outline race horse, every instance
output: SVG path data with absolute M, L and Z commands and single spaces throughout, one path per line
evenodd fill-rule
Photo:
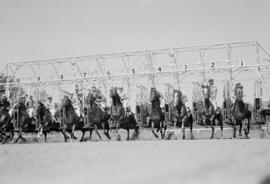
M 149 101 L 150 99 L 152 109 L 150 114 L 149 121 L 150 125 L 151 123 L 152 132 L 155 137 L 158 138 L 158 134 L 157 136 L 158 131 L 160 131 L 160 134 L 162 139 L 165 138 L 165 133 L 167 128 L 167 124 L 163 122 L 165 122 L 165 116 L 160 106 L 160 100 L 161 96 L 157 90 L 153 87 L 152 87 L 150 91 L 150 96 Z M 157 128 L 157 131 L 155 132 L 154 128 Z
M 34 110 L 34 116 L 36 120 L 36 126 L 38 130 L 38 137 L 40 137 L 40 135 L 44 134 L 44 140 L 46 143 L 47 138 L 47 134 L 50 130 L 50 123 L 51 125 L 53 121 L 52 116 L 52 115 L 49 109 L 46 108 L 44 104 L 40 101 L 39 101 L 35 107 Z
M 85 131 L 89 130 L 90 134 L 90 141 L 91 139 L 92 134 L 93 128 L 101 141 L 102 139 L 98 131 L 99 128 L 102 128 L 105 136 L 109 139 L 111 139 L 110 135 L 109 134 L 109 120 L 110 116 L 108 112 L 103 110 L 96 104 L 97 94 L 95 94 L 91 92 L 89 92 L 86 98 L 86 119 L 87 125 L 83 127 L 82 132 L 82 136 L 80 140 L 81 141 L 83 141 L 85 133 Z
M 29 115 L 27 111 L 27 109 L 23 99 L 20 99 L 19 101 L 15 103 L 14 108 L 12 112 L 12 121 L 15 125 L 16 126 L 14 127 L 18 129 L 18 134 L 19 134 L 17 138 L 14 143 L 17 143 L 21 138 L 25 143 L 26 141 L 26 139 L 22 136 L 22 132 L 33 132 L 37 129 L 36 128 L 34 121 L 32 121 L 32 119 Z
M 214 106 L 210 100 L 210 86 L 208 85 L 202 85 L 202 92 L 204 99 L 203 108 L 202 110 L 203 124 L 207 126 L 208 121 L 209 123 L 212 131 L 210 139 L 212 139 L 214 138 L 214 134 L 215 128 L 214 126 L 217 119 L 221 129 L 221 139 L 223 136 L 223 117 L 221 108 L 217 107 L 216 111 L 214 108 Z
M 175 125 L 181 127 L 182 131 L 182 138 L 185 139 L 185 127 L 188 126 L 189 126 L 190 129 L 191 139 L 193 139 L 193 134 L 192 130 L 193 126 L 193 120 L 190 121 L 190 119 L 188 116 L 187 108 L 182 99 L 182 92 L 179 90 L 174 90 L 173 93 L 173 113 L 172 111 L 173 120 Z
M 71 142 L 73 139 L 77 139 L 74 135 L 75 130 L 76 126 L 80 121 L 80 119 L 76 113 L 71 100 L 68 96 L 64 96 L 62 100 L 61 106 L 59 110 L 55 113 L 55 118 L 59 121 L 61 125 L 60 128 L 66 143 L 69 138 L 66 134 L 66 132 L 70 133 L 71 137 Z
M 120 140 L 121 138 L 119 132 L 118 134 L 118 129 L 120 129 L 121 128 L 126 130 L 127 132 L 127 140 L 129 140 L 129 133 L 130 129 L 134 129 L 134 133 L 132 137 L 132 139 L 135 138 L 137 138 L 139 134 L 139 127 L 136 121 L 134 114 L 129 112 L 126 112 L 124 108 L 122 103 L 121 98 L 118 93 L 116 87 L 110 89 L 110 96 L 112 99 L 112 104 L 110 114 L 110 120 L 113 122 L 111 123 L 116 125 L 115 129 L 117 134 L 117 139 Z
M 248 138 L 249 131 L 250 127 L 251 111 L 249 111 L 242 99 L 243 97 L 243 88 L 241 85 L 237 85 L 235 89 L 235 94 L 236 98 L 235 102 L 233 106 L 232 112 L 233 118 L 233 138 L 237 137 L 236 136 L 236 126 L 239 125 L 240 125 L 239 132 L 239 136 L 242 136 L 242 132 L 243 120 L 244 122 L 244 130 L 246 138 Z
M 10 116 L 8 108 L 9 108 L 10 104 L 7 100 L 7 98 L 3 98 L 1 101 L 0 106 L 0 137 L 2 141 L 2 145 L 3 144 L 8 140 L 9 137 L 12 140 L 14 133 L 13 134 L 14 127 L 12 123 L 11 122 L 11 116 Z M 7 134 L 8 132 L 8 136 Z

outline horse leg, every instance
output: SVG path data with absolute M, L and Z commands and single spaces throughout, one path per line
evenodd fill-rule
M 44 140 L 46 143 L 47 139 L 47 131 L 43 131 L 44 136 Z
M 110 135 L 109 134 L 109 126 L 106 131 L 106 125 L 103 121 L 102 126 L 104 135 L 109 139 L 111 139 Z
M 18 139 L 22 139 L 25 143 L 26 141 L 26 139 L 24 137 L 23 139 L 22 132 L 23 131 L 19 130 L 19 134 L 17 139 L 16 139 L 14 143 L 16 143 L 20 140 Z
M 248 137 L 249 129 L 249 119 L 244 120 L 248 122 L 245 122 L 245 125 L 244 130 L 246 138 L 250 138 Z
M 137 126 L 134 131 L 135 131 L 135 138 L 137 139 L 139 135 L 139 126 Z
M 85 130 L 82 130 L 82 136 L 80 140 L 80 142 L 82 142 L 84 138 L 85 132 Z
M 37 129 L 37 138 L 39 139 L 40 138 L 40 134 L 41 128 L 39 126 Z
M 96 124 L 95 126 L 95 131 L 98 136 L 101 141 L 102 139 L 102 138 L 98 131 Z
M 181 130 L 182 128 L 182 139 L 185 139 L 185 123 L 186 122 L 182 121 Z
M 240 125 L 239 132 L 239 136 L 242 136 L 242 126 L 243 122 L 241 120 Z
M 42 137 L 43 131 L 43 126 L 42 128 L 41 126 L 40 131 L 38 134 L 38 139 L 41 135 Z
M 151 126 L 153 135 L 157 138 L 158 138 L 158 136 L 155 132 L 154 129 L 154 125 L 155 125 L 154 121 L 151 121 Z
M 28 142 L 26 140 L 22 135 L 21 133 L 19 136 L 24 142 Z
M 220 123 L 221 133 L 221 138 L 223 138 L 223 118 L 220 118 L 219 123 Z
M 75 123 L 72 127 L 71 135 L 71 139 L 72 139 L 76 140 L 77 138 L 75 135 L 75 130 L 76 126 Z
M 93 132 L 92 128 L 90 128 L 89 133 L 90 133 L 89 138 L 91 141 L 92 134 L 92 130 Z
M 163 137 L 165 138 L 167 127 L 167 123 L 165 121 L 164 126 L 164 130 Z
M 163 136 L 163 131 L 162 131 L 164 123 L 163 125 L 163 121 L 160 121 L 159 124 L 160 129 L 161 139 L 165 138 Z
M 213 139 L 214 137 L 214 130 L 215 132 L 214 125 L 214 121 L 216 121 L 212 118 L 210 119 L 211 127 L 211 135 L 210 139 Z
M 129 136 L 130 132 L 129 128 L 125 129 L 127 130 L 127 142 L 129 140 Z
M 66 129 L 64 129 L 60 132 L 63 134 L 65 142 L 67 142 L 67 138 L 68 140 L 69 138 L 66 134 Z
M 207 121 L 207 117 L 203 115 L 202 117 L 203 119 L 203 125 L 207 128 L 208 128 Z
M 109 140 L 111 140 L 111 136 L 109 135 L 110 129 L 109 125 L 107 128 L 106 134 L 105 134 Z
M 14 144 L 18 142 L 20 138 L 20 136 L 18 136 L 16 140 L 15 139 Z
M 7 135 L 3 138 L 2 143 L 3 144 L 5 144 L 9 137 L 9 135 Z
M 233 117 L 232 122 L 233 120 L 233 138 L 236 138 L 236 121 Z
M 10 132 L 10 136 L 11 142 L 14 136 L 14 131 L 11 130 Z
M 189 122 L 190 129 L 191 139 L 194 139 L 193 132 L 193 122 Z
M 156 131 L 157 134 L 160 130 L 161 130 L 160 125 L 159 125 Z
M 109 133 L 110 130 L 108 128 L 106 135 L 109 140 L 111 140 L 111 137 Z

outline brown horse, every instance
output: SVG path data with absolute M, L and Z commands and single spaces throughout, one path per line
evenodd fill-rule
M 36 122 L 38 130 L 38 138 L 43 132 L 44 136 L 44 140 L 46 143 L 47 138 L 47 134 L 49 131 L 50 130 L 49 127 L 53 120 L 52 119 L 52 115 L 49 109 L 47 109 L 43 103 L 39 101 L 35 107 L 34 111 L 34 115 L 36 119 Z
M 158 134 L 157 136 L 158 131 L 160 131 L 161 137 L 162 139 L 165 138 L 165 133 L 167 128 L 167 124 L 165 122 L 164 124 L 165 118 L 165 116 L 160 106 L 160 99 L 161 95 L 158 93 L 156 89 L 152 87 L 150 91 L 150 99 L 149 99 L 151 103 L 152 107 L 151 113 L 150 116 L 149 121 L 151 124 L 152 132 L 155 137 L 158 138 Z M 154 129 L 156 127 L 157 129 L 156 133 Z
M 120 139 L 121 139 L 119 132 L 118 134 L 118 129 L 121 128 L 127 130 L 127 140 L 129 140 L 129 131 L 130 129 L 134 129 L 134 133 L 132 137 L 135 138 L 137 138 L 139 134 L 139 127 L 135 118 L 134 114 L 130 112 L 126 112 L 121 101 L 121 97 L 119 95 L 117 91 L 117 88 L 111 88 L 110 91 L 110 96 L 112 99 L 112 103 L 110 115 L 110 118 L 114 125 L 115 123 L 116 125 L 116 132 L 119 140 Z
M 74 132 L 76 127 L 76 125 L 80 120 L 80 119 L 76 113 L 71 101 L 69 97 L 65 96 L 64 97 L 62 100 L 62 102 L 60 110 L 59 111 L 61 112 L 57 112 L 56 115 L 60 116 L 60 122 L 62 123 L 61 128 L 60 128 L 66 142 L 69 138 L 66 134 L 66 132 L 69 132 L 71 136 L 71 142 L 72 140 L 77 138 L 74 136 Z
M 0 107 L 0 137 L 2 140 L 3 145 L 8 139 L 9 137 L 12 140 L 14 133 L 13 134 L 14 127 L 12 123 L 11 122 L 11 117 L 8 111 L 8 106 L 9 108 L 10 104 L 7 100 L 6 98 L 5 98 L 1 100 Z M 7 134 L 8 132 L 8 136 Z
M 28 113 L 23 99 L 20 99 L 15 105 L 12 114 L 12 120 L 15 125 L 16 128 L 18 128 L 18 132 L 19 134 L 17 139 L 16 139 L 14 143 L 17 143 L 21 138 L 25 143 L 26 141 L 26 139 L 22 136 L 22 132 L 34 132 L 36 129 L 36 127 L 34 123 Z
M 212 131 L 210 139 L 213 139 L 214 137 L 215 126 L 214 128 L 215 122 L 216 120 L 219 121 L 220 126 L 221 130 L 221 137 L 223 137 L 223 117 L 222 112 L 220 108 L 217 108 L 217 110 L 214 109 L 214 105 L 211 103 L 210 98 L 210 86 L 208 85 L 202 85 L 202 91 L 204 99 L 203 109 L 202 110 L 203 124 L 207 125 L 208 121 L 210 123 L 211 129 Z
M 233 106 L 232 112 L 233 118 L 233 138 L 237 137 L 236 136 L 236 126 L 239 125 L 240 125 L 239 132 L 239 136 L 242 136 L 242 132 L 241 132 L 243 124 L 243 120 L 244 122 L 244 130 L 246 138 L 248 138 L 248 137 L 250 126 L 251 113 L 245 105 L 242 99 L 243 95 L 243 91 L 241 85 L 240 87 L 236 87 L 235 92 L 236 98 L 235 102 Z M 247 121 L 244 121 L 245 120 Z
M 91 139 L 93 128 L 101 141 L 102 139 L 98 131 L 98 128 L 102 128 L 104 133 L 108 139 L 112 139 L 111 138 L 109 134 L 109 125 L 108 121 L 110 117 L 108 113 L 108 112 L 102 110 L 96 103 L 97 95 L 94 94 L 90 92 L 89 93 L 86 98 L 86 105 L 87 103 L 86 112 L 86 120 L 87 124 L 82 130 L 82 136 L 80 140 L 80 141 L 84 141 L 83 140 L 85 133 L 86 130 L 89 130 L 90 134 L 90 139 Z
M 182 138 L 185 139 L 185 126 L 189 126 L 191 135 L 191 139 L 193 139 L 193 134 L 192 130 L 193 126 L 193 121 L 189 121 L 187 110 L 187 109 L 183 101 L 182 100 L 182 92 L 178 90 L 174 90 L 173 95 L 173 114 L 172 112 L 174 123 L 175 125 L 181 127 L 183 133 Z

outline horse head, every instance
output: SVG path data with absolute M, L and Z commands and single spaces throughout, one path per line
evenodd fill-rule
M 34 109 L 34 113 L 33 111 L 35 117 L 43 116 L 45 112 L 45 105 L 40 101 L 38 101 Z
M 174 90 L 173 93 L 173 105 L 176 106 L 182 101 L 182 92 L 179 90 Z
M 243 87 L 244 86 L 240 85 L 237 84 L 235 88 L 235 95 L 237 100 L 242 100 L 243 94 Z
M 117 104 L 122 106 L 121 98 L 118 93 L 117 91 L 117 87 L 112 87 L 110 90 L 110 97 L 112 98 L 114 106 L 115 105 L 117 105 Z
M 118 94 L 117 91 L 117 87 L 112 87 L 110 90 L 110 97 L 112 98 Z
M 208 85 L 202 85 L 202 92 L 204 99 L 209 99 L 210 97 L 210 86 Z
M 91 92 L 89 92 L 86 98 L 86 103 L 90 105 L 91 105 L 95 102 L 96 98 L 96 96 Z
M 157 90 L 153 87 L 150 89 L 150 95 L 149 99 L 152 104 L 156 102 L 160 102 L 160 97 L 161 97 Z
M 64 98 L 62 100 L 62 108 L 68 109 L 71 105 L 72 107 L 72 103 L 69 97 L 68 96 L 64 96 Z

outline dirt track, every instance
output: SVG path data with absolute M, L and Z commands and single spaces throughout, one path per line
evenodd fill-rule
M 114 183 L 120 184 L 131 183 L 204 183 L 257 183 L 270 173 L 270 139 L 261 139 L 253 138 L 248 140 L 244 139 L 184 140 L 175 140 L 167 141 L 163 140 L 151 141 L 113 141 L 95 142 L 51 143 L 4 145 L 0 147 L 0 183 L 6 184 L 18 182 L 23 184 L 36 183 L 63 183 L 67 184 L 82 183 L 105 183 L 109 184 Z

